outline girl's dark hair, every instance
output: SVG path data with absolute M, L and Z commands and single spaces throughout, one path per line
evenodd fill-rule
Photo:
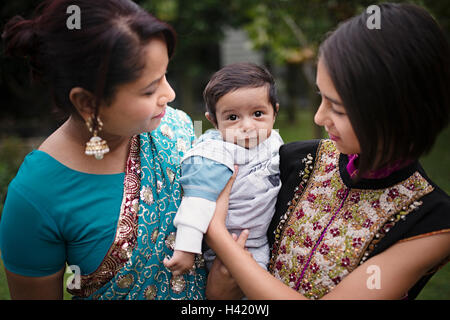
M 324 64 L 343 103 L 361 147 L 358 177 L 371 170 L 380 168 L 398 161 L 414 160 L 430 151 L 439 133 L 448 125 L 450 104 L 450 51 L 449 44 L 442 30 L 428 12 L 418 6 L 407 4 L 380 4 L 381 18 L 380 29 L 370 29 L 366 26 L 369 16 L 366 12 L 343 23 L 321 45 L 318 58 L 323 60 Z
M 174 30 L 145 11 L 133 2 L 128 0 L 45 0 L 38 6 L 33 17 L 27 20 L 19 16 L 13 17 L 5 26 L 2 36 L 4 43 L 5 53 L 10 56 L 25 57 L 29 62 L 33 78 L 49 84 L 56 106 L 61 110 L 71 114 L 77 113 L 69 98 L 70 90 L 75 87 L 81 87 L 95 94 L 97 112 L 100 101 L 111 102 L 117 86 L 138 79 L 145 64 L 142 53 L 145 45 L 153 38 L 162 34 L 166 41 L 169 57 L 173 55 L 176 39 Z M 67 21 L 71 14 L 67 14 L 68 6 L 78 5 L 81 24 L 79 29 L 68 28 Z
M 269 101 L 273 107 L 275 114 L 277 113 L 276 105 L 278 104 L 276 89 L 274 80 L 269 71 L 265 68 L 252 63 L 242 63 L 229 64 L 213 74 L 204 91 L 203 95 L 207 111 L 217 125 L 216 112 L 216 105 L 219 99 L 228 93 L 243 88 L 253 88 L 267 86 L 268 88 L 268 95 Z

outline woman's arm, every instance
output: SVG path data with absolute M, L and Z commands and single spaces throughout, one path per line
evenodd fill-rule
M 65 267 L 64 267 L 59 271 L 52 275 L 41 277 L 28 277 L 9 272 L 5 268 L 11 299 L 16 300 L 63 300 L 63 279 Z
M 450 234 L 446 233 L 399 243 L 380 254 L 370 259 L 353 271 L 329 293 L 322 298 L 326 299 L 401 299 L 413 285 L 429 270 L 450 255 Z M 232 178 L 217 201 L 216 211 L 208 230 L 206 239 L 209 245 L 216 253 L 244 293 L 250 299 L 306 299 L 304 296 L 284 284 L 258 265 L 231 237 L 225 227 L 225 219 L 227 211 L 227 204 L 229 191 L 234 180 Z M 375 288 L 367 283 L 376 276 L 380 276 L 379 288 Z

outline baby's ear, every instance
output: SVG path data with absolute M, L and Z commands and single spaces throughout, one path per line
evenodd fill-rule
M 213 124 L 216 129 L 217 129 L 217 125 L 212 116 L 211 116 L 209 112 L 205 112 L 205 116 L 209 122 Z
M 276 110 L 275 116 L 276 115 L 277 115 L 279 111 L 279 103 L 277 103 L 275 108 Z

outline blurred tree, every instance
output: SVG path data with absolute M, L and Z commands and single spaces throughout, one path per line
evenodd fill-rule
M 350 0 L 346 1 L 328 0 L 264 0 L 252 1 L 248 0 L 241 3 L 241 13 L 246 17 L 244 26 L 253 41 L 255 48 L 262 49 L 268 54 L 267 58 L 276 64 L 286 65 L 288 69 L 286 85 L 288 94 L 296 92 L 298 83 L 293 73 L 300 69 L 308 83 L 309 106 L 313 109 L 313 115 L 319 103 L 319 98 L 316 94 L 315 77 L 315 67 L 318 47 L 327 33 L 337 27 L 339 23 L 361 12 L 370 5 L 386 1 L 362 0 Z M 428 9 L 440 23 L 444 29 L 448 32 L 450 12 L 450 3 L 446 1 L 420 0 L 403 1 L 395 0 L 391 2 L 404 2 L 415 3 Z M 294 123 L 298 108 L 292 104 L 286 108 L 289 112 L 288 119 Z M 321 130 L 316 125 L 314 136 L 321 137 Z
M 160 19 L 169 23 L 175 28 L 178 36 L 177 49 L 169 67 L 169 80 L 173 78 L 180 106 L 189 113 L 204 112 L 203 107 L 195 104 L 202 100 L 202 92 L 212 74 L 220 68 L 220 56 L 219 45 L 224 36 L 223 30 L 225 25 L 238 25 L 241 21 L 241 17 L 237 14 L 233 3 L 226 4 L 222 1 L 218 0 L 185 1 L 179 0 L 139 0 L 139 4 Z

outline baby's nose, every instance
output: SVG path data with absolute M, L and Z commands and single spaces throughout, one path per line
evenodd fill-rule
M 249 119 L 243 119 L 241 124 L 241 128 L 243 132 L 250 132 L 254 130 L 255 128 L 253 121 Z

